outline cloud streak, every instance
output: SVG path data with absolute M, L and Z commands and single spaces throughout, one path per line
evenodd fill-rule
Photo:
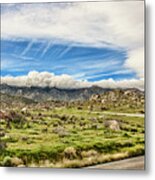
M 76 54 L 72 52 L 74 46 L 82 47 L 105 48 L 126 51 L 127 57 L 122 60 L 121 71 L 123 66 L 125 70 L 135 71 L 137 80 L 136 79 L 116 81 L 110 79 L 98 81 L 103 86 L 118 86 L 123 87 L 124 85 L 133 87 L 134 86 L 140 87 L 139 82 L 142 83 L 144 78 L 144 1 L 126 1 L 116 2 L 112 1 L 110 2 L 102 2 L 62 3 L 20 4 L 13 4 L 12 6 L 2 5 L 1 24 L 1 32 L 2 40 L 17 41 L 21 41 L 28 39 L 31 41 L 20 55 L 25 57 L 29 53 L 29 49 L 32 49 L 37 58 L 38 49 L 31 48 L 37 42 L 44 40 L 47 42 L 45 46 L 41 46 L 42 50 L 40 53 L 42 60 L 51 49 L 51 60 L 45 62 L 49 64 L 53 62 L 52 57 L 64 57 L 67 53 Z M 75 67 L 62 65 L 75 73 L 75 78 L 77 73 L 81 75 L 86 74 L 83 79 L 87 80 L 86 77 L 99 76 L 92 71 L 98 72 L 102 71 L 103 75 L 109 72 L 104 71 L 104 60 L 103 65 L 103 70 L 99 65 L 103 57 L 101 57 L 100 61 L 96 61 L 97 64 L 86 62 L 88 57 L 83 56 L 81 62 Z M 67 81 L 72 83 L 68 85 L 78 87 L 83 86 L 83 82 L 74 80 L 71 76 L 65 75 L 56 76 L 54 74 L 52 78 L 57 80 L 57 82 L 52 80 L 49 84 L 55 82 L 56 86 L 61 87 L 61 85 L 56 84 L 61 82 L 63 87 L 65 86 L 61 80 L 63 77 L 68 88 Z M 56 49 L 53 43 L 68 45 L 63 49 Z M 15 77 L 4 77 L 7 82 L 15 82 L 17 84 Z M 73 59 L 69 59 L 65 62 L 69 61 L 73 64 L 77 58 L 78 61 L 82 55 L 78 56 Z M 113 60 L 111 56 L 106 60 L 110 62 L 107 69 L 112 67 L 111 61 Z M 62 71 L 62 74 L 71 74 L 71 73 Z M 31 73 L 27 76 L 23 76 L 20 78 L 29 77 Z M 76 72 L 76 68 L 81 68 L 80 70 Z M 117 73 L 120 69 L 114 69 Z M 23 82 L 27 83 L 27 80 L 23 79 Z M 50 64 L 54 67 L 56 64 Z M 39 74 L 40 79 L 43 76 Z M 90 83 L 86 81 L 85 85 Z M 12 81 L 9 80 L 8 78 L 12 78 Z M 90 65 L 90 73 L 88 68 Z M 87 70 L 84 71 L 85 66 Z M 63 63 L 60 60 L 59 63 Z M 125 84 L 128 82 L 129 85 Z M 49 67 L 45 70 L 47 71 Z

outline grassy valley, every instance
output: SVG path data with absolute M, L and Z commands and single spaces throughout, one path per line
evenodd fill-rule
M 144 125 L 144 93 L 138 90 L 133 89 L 129 90 L 112 90 L 99 94 L 95 94 L 95 93 L 85 100 L 76 100 L 68 101 L 52 100 L 37 102 L 32 99 L 29 99 L 22 96 L 17 96 L 9 95 L 5 93 L 1 94 L 0 127 L 0 136 L 1 140 L 0 145 L 0 166 L 37 167 L 60 167 L 75 168 L 84 167 L 97 164 L 145 154 L 144 145 L 145 141 L 144 136 L 145 132 Z M 111 112 L 120 112 L 124 114 L 111 114 Z M 132 117 L 126 115 L 125 113 L 133 113 Z M 141 116 L 137 116 L 137 114 L 141 114 Z

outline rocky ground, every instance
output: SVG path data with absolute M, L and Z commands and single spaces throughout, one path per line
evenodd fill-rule
M 144 146 L 145 141 L 144 137 L 145 133 L 144 120 L 144 92 L 133 90 L 113 90 L 100 95 L 99 94 L 93 95 L 87 100 L 83 101 L 62 101 L 56 100 L 37 102 L 32 99 L 28 99 L 22 96 L 15 96 L 8 94 L 1 93 L 0 127 L 0 149 L 0 166 L 6 166 L 31 167 L 58 167 L 76 168 L 85 167 L 118 160 L 136 156 L 144 155 L 145 151 Z M 117 102 L 115 102 L 117 97 Z M 134 167 L 138 168 L 139 166 Z

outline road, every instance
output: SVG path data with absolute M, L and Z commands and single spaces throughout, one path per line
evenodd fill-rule
M 136 117 L 144 117 L 144 114 L 136 113 L 121 113 L 117 112 L 103 111 L 105 112 L 101 112 L 100 113 L 101 114 L 115 115 L 122 116 Z M 92 110 L 92 113 L 98 113 L 100 112 L 96 112 L 95 111 L 93 112 Z
M 136 117 L 144 117 L 144 114 L 140 114 L 136 113 L 138 114 L 134 113 L 126 113 L 112 112 L 103 112 L 103 114 L 117 115 L 122 116 Z
M 92 169 L 119 169 L 134 170 L 134 169 L 137 170 L 144 170 L 144 156 L 138 156 L 140 157 L 135 157 L 122 160 L 112 162 L 108 163 L 101 164 L 93 166 L 85 167 L 89 169 L 90 169 L 94 168 Z
M 86 168 L 105 169 L 123 169 L 134 170 L 132 169 L 144 170 L 144 156 L 138 156 L 140 157 L 135 157 L 122 160 L 120 160 L 108 163 L 101 164 L 93 166 L 86 167 Z M 144 117 L 144 114 L 127 113 L 111 112 L 106 111 L 101 113 L 103 114 L 116 115 L 121 116 L 138 117 Z M 92 112 L 95 113 L 99 113 L 97 112 Z
M 136 117 L 140 117 L 144 118 L 145 116 L 145 114 L 135 113 L 124 113 L 118 112 L 104 111 L 100 112 L 102 111 L 91 111 L 92 112 L 91 113 L 103 115 L 105 114 L 106 116 L 106 114 L 109 115 L 114 115 L 123 116 Z M 90 113 L 90 111 L 87 110 L 83 110 L 81 111 L 80 109 L 80 112 L 84 112 Z

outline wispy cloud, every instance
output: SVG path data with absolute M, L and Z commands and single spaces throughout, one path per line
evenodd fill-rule
M 17 5 L 18 8 L 15 8 L 15 10 L 9 11 L 2 13 L 2 37 L 5 38 L 9 37 L 42 38 L 55 38 L 66 41 L 72 41 L 78 43 L 101 46 L 110 46 L 112 45 L 129 48 L 130 49 L 143 45 L 143 29 L 142 29 L 144 25 L 143 20 L 143 2 L 136 1 L 130 2 L 100 2 L 78 3 L 66 3 L 66 7 L 61 6 L 61 3 L 55 4 L 25 4 Z
M 31 48 L 34 42 L 34 40 L 30 41 L 26 48 L 25 48 L 21 54 L 21 56 L 24 56 Z
M 53 72 L 56 74 L 64 74 L 75 75 L 74 77 L 78 77 L 76 74 L 82 73 L 87 75 L 81 78 L 86 79 L 87 77 L 97 73 L 107 73 L 110 71 L 115 71 L 119 69 L 123 66 L 126 56 L 126 52 L 119 50 L 105 48 L 91 47 L 78 46 L 73 44 L 57 44 L 57 42 L 46 41 L 42 42 L 38 41 L 33 41 L 24 40 L 19 42 L 14 40 L 9 42 L 2 39 L 2 61 L 8 61 L 13 63 L 7 68 L 2 67 L 2 71 L 3 75 L 5 70 L 11 70 L 12 74 L 13 70 L 21 68 L 23 71 L 23 66 L 26 70 L 23 74 L 27 73 L 27 68 L 30 71 L 34 70 L 41 71 L 48 71 Z
M 83 79 L 81 78 L 85 79 L 84 78 L 88 80 L 89 79 L 94 79 L 102 77 L 104 79 L 108 79 L 106 78 L 112 76 L 116 75 L 120 75 L 132 73 L 134 72 L 132 70 L 124 69 L 123 70 L 119 70 L 108 73 L 101 73 L 95 72 L 98 74 L 92 74 L 88 75 L 84 74 L 83 77 L 81 74 L 80 78 Z
M 38 71 L 49 71 L 58 75 L 67 74 L 76 78 L 88 80 L 90 78 L 101 77 L 105 80 L 109 76 L 113 77 L 117 74 L 121 76 L 123 73 L 122 68 L 131 75 L 132 83 L 134 78 L 139 80 L 144 77 L 144 2 L 142 1 L 111 1 L 111 2 L 59 3 L 22 4 L 2 5 L 1 24 L 2 43 L 8 41 L 7 47 L 1 47 L 7 54 L 7 57 L 2 55 L 3 64 L 6 64 L 5 60 L 10 62 L 9 70 L 24 68 L 23 75 L 34 69 Z M 3 65 L 2 72 L 7 67 Z M 31 63 L 25 62 L 27 60 L 32 60 Z M 9 71 L 4 72 L 5 76 Z

